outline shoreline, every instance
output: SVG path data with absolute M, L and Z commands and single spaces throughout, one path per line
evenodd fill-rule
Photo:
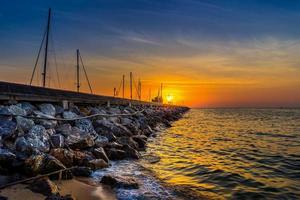
M 156 126 L 169 127 L 171 122 L 179 119 L 189 109 L 185 107 L 167 106 L 113 106 L 109 107 L 99 106 L 80 106 L 72 105 L 66 110 L 59 105 L 46 103 L 40 104 L 34 104 L 27 102 L 23 102 L 13 105 L 0 105 L 0 134 L 1 138 L 0 159 L 0 174 L 17 173 L 25 177 L 31 177 L 59 170 L 65 170 L 58 175 L 51 175 L 50 179 L 44 178 L 40 181 L 32 181 L 27 183 L 28 190 L 19 185 L 0 190 L 0 195 L 9 197 L 13 200 L 13 195 L 21 196 L 26 189 L 29 196 L 33 190 L 37 194 L 44 193 L 44 198 L 53 199 L 55 195 L 61 199 L 82 199 L 81 193 L 86 196 L 92 193 L 96 195 L 95 199 L 117 198 L 115 192 L 116 188 L 130 189 L 139 187 L 139 183 L 131 176 L 108 175 L 102 178 L 99 183 L 87 184 L 73 177 L 90 177 L 92 172 L 110 167 L 110 162 L 114 160 L 135 160 L 141 157 L 140 151 L 145 151 L 147 144 L 147 139 L 156 135 Z M 35 184 L 43 184 L 47 186 L 40 191 L 33 189 Z M 45 195 L 45 190 L 50 188 L 57 188 Z M 72 188 L 81 192 L 72 194 Z M 13 193 L 9 193 L 9 188 L 15 188 Z M 56 179 L 67 179 L 61 182 Z M 88 117 L 96 114 L 94 118 Z M 75 167 L 70 170 L 66 170 L 71 167 Z

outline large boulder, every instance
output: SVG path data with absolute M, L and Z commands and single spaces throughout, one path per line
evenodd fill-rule
M 92 159 L 94 160 L 90 160 L 88 163 L 88 167 L 89 167 L 94 170 L 105 168 L 107 168 L 109 166 L 107 162 L 106 162 L 102 159 Z
M 51 104 L 47 103 L 43 104 L 38 105 L 39 108 L 41 112 L 47 115 L 54 116 L 55 116 L 56 112 L 56 111 L 55 107 Z
M 26 115 L 30 115 L 32 114 L 35 109 L 36 111 L 36 107 L 31 104 L 27 102 L 22 102 L 16 105 L 20 107 L 24 110 L 25 110 L 26 114 Z
M 93 151 L 93 156 L 94 154 L 95 158 L 99 159 L 103 159 L 104 161 L 108 163 L 109 161 L 109 160 L 103 148 L 101 147 L 97 147 L 99 148 L 95 148 Z
M 98 147 L 105 147 L 109 142 L 108 138 L 104 136 L 98 136 L 96 140 L 95 141 L 95 146 Z
M 110 160 L 121 160 L 126 158 L 126 152 L 123 150 L 118 149 L 114 148 L 108 148 L 110 149 L 106 149 L 106 151 L 107 155 Z
M 52 115 L 49 115 L 39 111 L 34 111 L 34 114 L 38 117 L 45 118 L 47 119 L 37 119 L 36 122 L 41 125 L 48 129 L 51 129 L 56 127 L 57 126 L 57 122 Z M 54 120 L 51 120 L 52 119 Z
M 69 147 L 73 149 L 87 149 L 85 148 L 93 147 L 95 143 L 94 144 L 94 139 L 91 135 L 87 134 L 85 135 L 83 135 L 80 137 L 71 136 L 67 137 L 66 142 Z
M 26 111 L 20 107 L 16 105 L 10 105 L 8 108 L 9 112 L 14 115 L 17 115 L 26 116 Z
M 78 166 L 86 166 L 89 160 L 93 160 L 94 158 L 94 157 L 86 152 L 80 151 L 75 151 L 77 150 L 73 151 L 74 155 L 74 160 L 72 161 L 74 161 L 73 165 Z
M 17 128 L 17 124 L 14 122 L 10 120 L 6 119 L 0 119 L 0 137 L 3 139 L 13 136 Z
M 56 113 L 56 115 L 59 115 L 63 113 L 64 112 L 64 108 L 63 107 L 58 105 L 54 105 Z
M 43 166 L 44 156 L 45 155 L 33 155 L 31 156 L 25 160 L 24 164 L 24 168 L 23 169 L 26 174 L 31 175 L 36 175 L 40 173 Z
M 90 133 L 94 133 L 95 131 L 91 121 L 88 119 L 79 119 L 81 120 L 76 120 L 75 123 L 76 127 L 77 127 L 83 132 Z
M 31 150 L 35 151 L 36 150 L 42 152 L 48 152 L 50 148 L 49 137 L 46 130 L 43 126 L 37 125 L 36 125 L 32 127 L 32 128 L 25 137 L 28 147 L 33 149 Z
M 25 132 L 28 132 L 35 124 L 33 120 L 29 119 L 19 116 L 16 117 L 17 125 L 20 128 Z
M 66 168 L 59 160 L 54 157 L 50 155 L 45 155 L 43 161 L 43 163 L 42 168 L 40 172 L 41 174 L 45 174 L 61 170 L 64 170 L 61 175 L 62 175 L 61 179 L 69 179 L 73 178 L 73 176 L 70 170 L 66 170 L 65 171 Z M 60 177 L 60 175 L 59 174 L 56 174 L 48 176 L 53 179 L 59 179 Z
M 71 167 L 73 166 L 74 158 L 75 155 L 74 155 L 73 151 L 61 148 L 54 148 L 56 149 L 51 149 L 50 154 L 51 155 L 57 159 L 61 162 L 67 167 Z
M 130 146 L 128 145 L 123 145 L 123 150 L 125 151 L 126 155 L 127 158 L 138 159 L 140 158 L 140 156 L 139 152 Z
M 32 182 L 28 187 L 30 190 L 36 193 L 40 193 L 46 196 L 59 193 L 58 192 L 58 188 L 57 185 L 52 182 L 52 181 L 47 178 L 40 178 L 42 179 L 38 179 Z
M 139 187 L 138 183 L 134 178 L 126 176 L 118 176 L 107 175 L 103 176 L 100 182 L 103 184 L 111 186 L 112 188 L 116 188 L 133 189 L 138 189 Z
M 78 117 L 79 116 L 75 113 L 71 111 L 64 111 L 63 114 L 63 118 L 66 119 L 73 119 Z
M 138 147 L 140 150 L 144 150 L 146 147 L 146 143 L 147 137 L 143 135 L 135 135 L 137 136 L 133 136 L 132 138 L 138 145 Z
M 61 134 L 66 137 L 69 135 L 71 135 L 72 131 L 72 127 L 71 125 L 67 123 L 68 124 L 63 124 L 58 126 L 56 129 L 56 133 Z
M 122 145 L 128 145 L 133 148 L 136 149 L 138 149 L 138 145 L 139 146 L 137 142 L 136 142 L 130 137 L 122 136 L 124 137 L 121 137 L 117 138 L 118 143 Z
M 72 168 L 72 173 L 74 176 L 85 177 L 89 177 L 92 173 L 92 171 L 90 167 L 81 166 L 77 166 L 77 167 Z

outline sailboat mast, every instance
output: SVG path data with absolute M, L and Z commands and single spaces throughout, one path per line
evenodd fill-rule
M 79 67 L 79 49 L 77 49 L 76 52 L 77 59 L 77 63 L 76 67 L 77 71 L 76 70 L 77 74 L 76 72 L 77 78 L 77 92 L 79 92 L 80 86 L 80 76 L 79 72 L 80 74 Z
M 47 26 L 46 37 L 45 52 L 44 61 L 43 74 L 42 72 L 43 80 L 43 87 L 46 87 L 46 83 L 47 69 L 47 62 L 48 50 L 48 46 L 49 34 L 50 28 L 51 12 L 51 8 L 49 8 L 48 17 Z

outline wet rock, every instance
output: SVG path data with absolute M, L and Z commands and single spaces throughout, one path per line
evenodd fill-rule
M 60 148 L 64 147 L 64 137 L 60 134 L 53 134 L 55 135 L 51 135 L 50 138 L 51 144 L 53 148 Z
M 95 143 L 94 144 L 94 140 L 92 136 L 88 135 L 84 135 L 80 137 L 73 137 L 69 136 L 66 141 L 68 146 L 73 149 L 85 149 L 91 147 L 93 147 Z
M 90 167 L 79 166 L 74 168 L 73 167 L 72 172 L 74 176 L 89 177 L 92 173 L 92 171 Z
M 91 133 L 95 132 L 94 128 L 91 121 L 88 119 L 79 119 L 81 120 L 76 120 L 75 123 L 76 127 L 78 127 L 82 132 Z
M 3 139 L 13 136 L 17 128 L 17 124 L 14 122 L 10 120 L 4 119 L 0 119 L 0 135 L 2 139 Z
M 109 160 L 103 148 L 102 147 L 98 147 L 100 148 L 97 148 L 93 150 L 93 154 L 95 157 L 95 158 L 99 159 L 103 159 L 104 161 L 108 163 L 109 161 Z
M 78 117 L 79 116 L 75 113 L 71 111 L 64 111 L 63 114 L 63 118 L 66 119 L 73 119 Z
M 29 131 L 35 124 L 33 120 L 18 116 L 17 118 L 16 116 L 17 126 L 19 127 L 25 132 Z
M 138 183 L 137 182 L 134 178 L 126 176 L 118 176 L 107 175 L 103 176 L 100 182 L 103 184 L 105 184 L 111 186 L 112 188 L 116 188 L 133 189 L 138 189 L 139 187 Z
M 112 160 L 121 160 L 126 158 L 126 154 L 125 151 L 119 149 L 111 148 L 110 149 L 106 149 L 106 153 L 109 159 Z
M 106 146 L 109 142 L 108 138 L 104 136 L 98 136 L 96 140 L 95 141 L 95 146 L 98 147 L 102 147 Z
M 140 156 L 139 152 L 130 146 L 128 145 L 124 145 L 123 148 L 124 152 L 125 150 L 126 156 L 126 157 L 134 159 L 139 159 L 140 157 Z
M 16 158 L 16 155 L 8 150 L 9 149 L 0 149 L 0 166 L 3 167 L 10 167 L 12 163 Z
M 75 155 L 74 155 L 73 151 L 72 151 L 65 149 L 61 148 L 57 148 L 55 149 L 51 149 L 50 154 L 51 155 L 57 159 L 61 162 L 67 167 L 71 167 L 73 166 L 74 158 Z
M 58 188 L 57 185 L 52 182 L 52 181 L 47 178 L 44 178 L 36 180 L 27 187 L 32 191 L 36 193 L 40 193 L 46 196 L 59 193 L 58 192 Z
M 138 136 L 133 136 L 132 139 L 138 144 L 138 148 L 142 150 L 144 150 L 146 146 L 147 141 L 146 143 L 147 137 L 142 135 L 136 135 Z
M 32 114 L 35 109 L 36 111 L 36 107 L 31 104 L 27 102 L 22 102 L 16 105 L 20 107 L 24 110 L 25 110 L 26 114 L 26 115 L 30 115 Z
M 106 168 L 109 166 L 107 162 L 106 162 L 102 159 L 92 159 L 94 160 L 90 160 L 88 163 L 88 165 L 91 169 L 95 170 L 99 169 Z
M 14 115 L 19 115 L 24 116 L 26 115 L 26 111 L 20 107 L 16 105 L 10 105 L 8 108 L 9 112 Z
M 136 142 L 130 137 L 128 137 L 125 136 L 117 138 L 118 143 L 122 145 L 128 145 L 133 148 L 136 149 L 138 149 L 138 143 Z
M 38 105 L 39 108 L 41 112 L 47 115 L 54 116 L 55 116 L 56 112 L 56 111 L 55 107 L 51 104 L 45 103 L 46 104 L 42 104 Z

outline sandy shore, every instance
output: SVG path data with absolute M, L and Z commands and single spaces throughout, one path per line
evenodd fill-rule
M 55 182 L 59 188 L 59 194 L 64 195 L 70 194 L 77 200 L 113 200 L 117 199 L 115 194 L 113 190 L 109 187 L 102 185 L 96 184 L 92 182 L 88 179 L 73 179 L 59 182 L 57 181 Z M 0 191 L 0 195 L 6 197 L 10 200 L 22 200 L 26 199 L 35 200 L 43 200 L 47 197 L 39 193 L 35 193 L 28 189 L 26 184 L 19 184 L 14 186 L 9 187 Z

